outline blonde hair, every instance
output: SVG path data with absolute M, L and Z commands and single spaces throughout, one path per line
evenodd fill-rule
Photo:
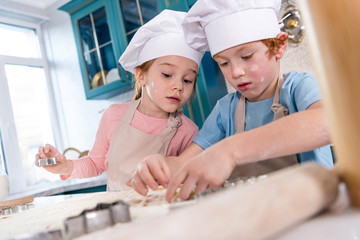
M 135 83 L 133 100 L 136 100 L 141 98 L 142 94 L 142 85 L 136 80 L 136 76 L 134 74 L 133 80 Z M 137 68 L 140 70 L 140 73 L 138 77 L 139 77 L 146 73 L 152 65 L 155 59 L 152 59 L 136 67 Z
M 135 74 L 133 78 L 134 83 L 135 81 L 134 92 L 133 100 L 136 100 L 141 98 L 142 96 L 142 86 L 137 80 Z M 140 74 L 137 76 L 139 77 L 146 73 L 150 68 L 155 60 L 156 59 L 152 59 L 136 67 L 137 68 L 140 70 Z M 188 102 L 190 105 L 195 95 L 196 89 L 197 78 L 195 78 L 192 94 Z

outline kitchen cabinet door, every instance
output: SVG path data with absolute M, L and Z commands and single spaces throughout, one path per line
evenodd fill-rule
M 81 68 L 85 94 L 87 99 L 105 99 L 124 92 L 131 90 L 131 75 L 127 73 L 123 70 L 118 62 L 120 56 L 127 46 L 127 41 L 124 27 L 120 27 L 123 21 L 119 14 L 114 12 L 120 12 L 119 5 L 116 1 L 103 0 L 93 1 L 81 1 L 71 1 L 59 9 L 67 11 L 70 14 L 77 47 L 77 52 Z

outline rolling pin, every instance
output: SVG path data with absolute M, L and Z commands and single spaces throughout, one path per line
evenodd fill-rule
M 314 163 L 306 163 L 304 164 L 286 168 L 270 174 L 268 178 L 252 185 L 240 186 L 216 193 L 208 198 L 201 200 L 197 204 L 171 211 L 168 215 L 142 222 L 136 222 L 126 225 L 116 225 L 112 228 L 94 233 L 95 235 L 85 235 L 80 239 L 155 239 L 159 240 L 164 239 L 180 240 L 187 239 L 217 239 L 268 239 L 292 226 L 305 220 L 324 210 L 335 201 L 338 194 L 338 185 L 339 181 L 337 173 L 333 170 L 328 170 Z
M 320 87 L 323 97 L 324 106 L 330 123 L 330 132 L 333 142 L 339 174 L 346 184 L 351 202 L 353 206 L 360 207 L 360 149 L 359 145 L 360 139 L 360 30 L 359 26 L 360 20 L 360 0 L 329 0 L 325 2 L 322 0 L 308 0 L 306 1 L 299 1 L 300 8 L 304 19 L 310 44 L 312 54 L 319 77 L 319 81 Z

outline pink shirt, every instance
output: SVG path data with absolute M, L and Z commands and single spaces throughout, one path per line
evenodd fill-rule
M 101 118 L 95 141 L 93 147 L 87 156 L 77 160 L 73 160 L 73 170 L 70 178 L 86 178 L 100 175 L 102 172 L 107 170 L 108 166 L 108 151 L 113 134 L 118 123 L 129 106 L 130 102 L 126 103 L 112 105 L 107 109 L 106 109 Z M 178 128 L 176 133 L 170 142 L 167 153 L 168 156 L 177 156 L 185 149 L 187 145 L 191 143 L 198 131 L 198 127 L 191 120 L 181 113 L 180 115 L 182 122 L 181 126 Z M 166 127 L 168 119 L 160 119 L 147 116 L 136 110 L 131 123 L 132 126 L 144 132 L 155 135 L 160 135 L 161 133 Z M 61 179 L 65 180 L 69 177 L 61 175 Z

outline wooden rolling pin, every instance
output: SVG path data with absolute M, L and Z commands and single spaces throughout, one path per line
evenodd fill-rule
M 319 81 L 324 100 L 324 104 L 330 123 L 331 135 L 333 139 L 339 172 L 341 177 L 346 183 L 350 198 L 353 206 L 360 207 L 360 149 L 359 145 L 360 139 L 360 26 L 360 0 L 329 0 L 325 2 L 322 0 L 308 0 L 306 1 L 299 1 L 301 11 L 304 18 L 312 54 L 319 74 Z
M 16 206 L 25 204 L 33 202 L 34 198 L 34 196 L 28 196 L 20 198 L 4 201 L 0 201 L 0 209 L 11 207 L 15 207 Z
M 122 225 L 115 225 L 115 227 L 82 237 L 81 239 L 166 239 L 178 240 L 189 239 L 217 239 L 267 239 L 284 230 L 307 219 L 328 207 L 337 198 L 339 180 L 334 170 L 328 170 L 314 163 L 307 163 L 295 166 L 272 173 L 268 178 L 253 185 L 241 186 L 217 193 L 210 197 L 194 205 L 171 211 L 169 215 L 143 222 L 133 223 L 126 226 Z

